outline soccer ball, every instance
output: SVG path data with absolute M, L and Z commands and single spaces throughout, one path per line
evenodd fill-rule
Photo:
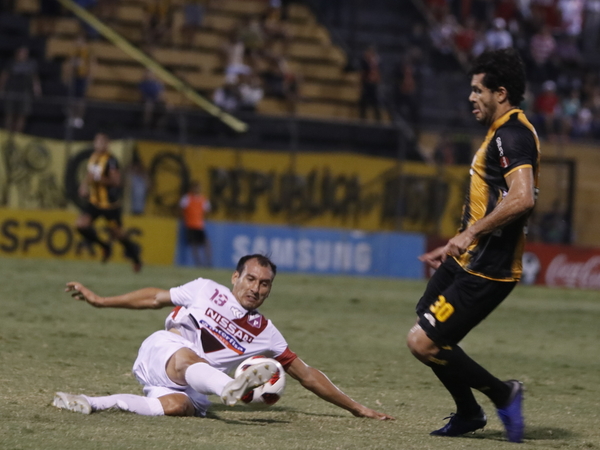
M 241 398 L 242 402 L 255 406 L 273 406 L 281 397 L 285 388 L 285 373 L 283 368 L 280 363 L 273 359 L 258 355 L 249 358 L 242 362 L 237 368 L 235 372 L 235 378 L 247 370 L 257 363 L 272 362 L 278 369 L 268 382 L 248 392 Z

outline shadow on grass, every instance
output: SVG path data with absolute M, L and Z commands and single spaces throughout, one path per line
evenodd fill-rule
M 525 439 L 530 440 L 560 440 L 571 439 L 576 436 L 571 430 L 553 427 L 526 427 L 525 434 Z
M 292 420 L 268 418 L 257 418 L 253 416 L 246 419 L 238 417 L 235 419 L 222 417 L 219 413 L 225 412 L 246 413 L 250 415 L 255 413 L 266 412 L 288 413 L 296 415 L 311 416 L 325 418 L 345 418 L 346 416 L 342 415 L 313 413 L 296 410 L 291 408 L 283 407 L 253 408 L 239 405 L 239 406 L 230 407 L 223 405 L 212 405 L 205 418 L 222 421 L 229 424 L 247 424 L 264 425 L 276 423 L 291 423 Z
M 574 438 L 575 434 L 570 430 L 553 427 L 526 427 L 524 438 L 527 441 L 541 441 L 566 440 Z M 461 438 L 472 439 L 476 440 L 481 439 L 502 441 L 506 441 L 505 433 L 497 430 L 483 430 L 468 434 L 462 435 Z

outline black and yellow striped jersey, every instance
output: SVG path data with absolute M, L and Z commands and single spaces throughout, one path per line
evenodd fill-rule
M 89 202 L 98 208 L 103 209 L 111 209 L 121 206 L 121 196 L 122 190 L 120 186 L 112 186 L 108 187 L 99 182 L 102 176 L 108 176 L 110 171 L 115 169 L 118 170 L 119 166 L 118 160 L 108 152 L 103 153 L 92 153 L 88 162 L 87 169 L 91 180 L 89 183 Z
M 505 177 L 518 169 L 529 167 L 533 170 L 535 186 L 537 192 L 540 156 L 540 147 L 537 132 L 520 109 L 512 109 L 494 122 L 490 127 L 483 143 L 475 155 L 470 169 L 471 179 L 463 210 L 460 232 L 489 214 L 502 200 L 508 191 Z M 487 235 L 483 236 L 474 241 L 463 255 L 455 259 L 467 271 L 478 276 L 501 281 L 516 281 L 520 279 L 522 271 L 522 259 L 528 214 Z

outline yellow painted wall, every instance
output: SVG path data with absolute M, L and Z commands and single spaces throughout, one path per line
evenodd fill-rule
M 407 162 L 401 166 L 393 159 L 345 153 L 293 153 L 182 146 L 174 144 L 151 142 L 137 142 L 137 151 L 147 168 L 156 167 L 156 159 L 167 153 L 179 157 L 189 167 L 191 178 L 201 182 L 213 205 L 211 219 L 270 224 L 288 224 L 319 227 L 337 227 L 367 230 L 399 230 L 452 236 L 457 229 L 468 171 L 468 167 L 455 167 L 441 168 L 421 163 Z M 173 214 L 176 209 L 164 206 L 176 204 L 176 194 L 181 184 L 175 164 L 164 162 L 159 171 L 154 173 L 154 183 L 147 210 L 154 214 Z M 390 194 L 401 190 L 399 201 L 406 217 L 401 223 L 386 213 L 390 207 Z M 443 212 L 439 228 L 432 212 L 435 208 L 434 202 L 441 202 Z M 404 186 L 392 185 L 400 173 L 404 178 Z M 295 181 L 291 189 L 286 190 L 285 185 L 292 177 Z M 286 197 L 284 192 L 293 192 Z

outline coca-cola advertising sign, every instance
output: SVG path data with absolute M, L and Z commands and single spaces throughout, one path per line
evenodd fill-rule
M 590 289 L 600 289 L 600 249 L 595 249 L 560 245 L 536 243 L 527 243 L 523 257 L 523 271 L 521 284 L 533 284 L 551 286 Z M 435 237 L 429 237 L 427 244 L 428 251 L 445 244 L 448 240 Z M 434 271 L 424 264 L 425 276 L 430 277 Z
M 538 284 L 552 286 L 592 289 L 600 289 L 600 249 L 581 248 L 568 246 L 532 243 L 526 245 L 526 251 L 523 258 L 523 266 L 524 272 L 522 281 L 527 284 Z

